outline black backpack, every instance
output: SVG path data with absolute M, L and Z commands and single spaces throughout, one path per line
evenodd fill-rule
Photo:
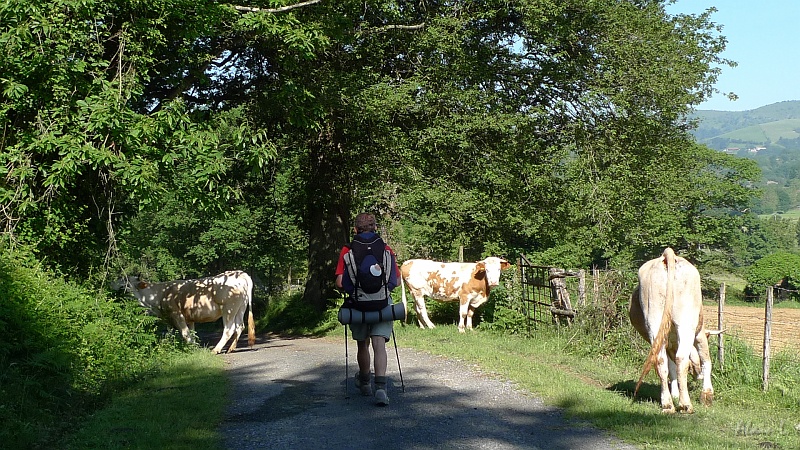
M 349 246 L 349 250 L 345 255 L 345 267 L 355 289 L 347 306 L 357 310 L 367 312 L 380 310 L 389 305 L 390 294 L 388 284 L 392 274 L 392 257 L 383 240 L 377 235 L 368 239 L 356 235 Z

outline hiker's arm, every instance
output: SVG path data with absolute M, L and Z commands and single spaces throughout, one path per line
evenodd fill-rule
M 396 255 L 391 251 L 392 263 L 392 272 L 388 284 L 391 291 L 396 287 L 400 285 L 400 273 L 398 265 L 396 261 Z

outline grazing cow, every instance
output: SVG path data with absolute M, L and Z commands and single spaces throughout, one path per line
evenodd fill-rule
M 465 333 L 465 327 L 472 330 L 472 319 L 475 309 L 487 301 L 491 288 L 498 285 L 501 271 L 509 266 L 508 261 L 495 257 L 489 257 L 475 263 L 447 263 L 421 259 L 407 260 L 401 267 L 402 278 L 413 295 L 418 324 L 422 328 L 435 326 L 429 319 L 424 299 L 427 296 L 439 301 L 460 301 L 458 330 Z M 402 292 L 404 304 L 406 300 L 405 288 Z
M 244 328 L 244 313 L 249 307 L 248 330 L 248 343 L 251 348 L 255 342 L 255 327 L 252 309 L 252 293 L 253 283 L 249 275 L 242 271 L 227 271 L 216 276 L 203 278 L 149 284 L 132 277 L 117 283 L 118 287 L 123 287 L 134 294 L 141 306 L 148 309 L 149 313 L 165 320 L 172 326 L 179 329 L 184 340 L 191 342 L 195 323 L 213 322 L 222 317 L 224 330 L 221 338 L 212 351 L 216 354 L 220 353 L 224 345 L 233 337 L 228 353 L 236 348 L 238 339 Z
M 711 363 L 708 345 L 708 333 L 703 327 L 701 283 L 697 269 L 684 258 L 676 256 L 672 248 L 666 248 L 661 257 L 649 261 L 642 265 L 638 272 L 639 284 L 632 294 L 629 311 L 631 323 L 640 334 L 652 344 L 634 393 L 635 398 L 644 377 L 655 364 L 661 383 L 661 405 L 663 413 L 675 413 L 673 397 L 678 398 L 678 412 L 693 413 L 693 407 L 688 393 L 687 378 L 690 364 L 704 381 L 700 401 L 705 405 L 710 405 L 713 399 L 713 388 L 711 382 Z

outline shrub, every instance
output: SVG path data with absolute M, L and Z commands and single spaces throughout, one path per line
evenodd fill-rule
M 747 269 L 747 283 L 746 294 L 749 296 L 757 296 L 762 293 L 765 287 L 779 285 L 784 288 L 795 290 L 800 286 L 800 255 L 788 252 L 777 252 L 760 259 Z M 792 296 L 796 299 L 798 294 L 793 292 Z
M 518 334 L 526 332 L 528 328 L 528 322 L 520 300 L 522 296 L 520 275 L 516 265 L 512 266 L 501 273 L 501 284 L 492 290 L 489 299 L 486 304 L 479 308 L 480 317 L 482 321 L 482 327 L 494 330 L 500 330 L 514 334 Z
M 0 292 L 4 293 L 0 306 L 0 377 L 0 421 L 5 425 L 0 432 L 0 441 L 10 448 L 27 448 L 45 446 L 57 441 L 61 433 L 75 420 L 104 402 L 112 391 L 149 372 L 153 368 L 164 348 L 158 344 L 154 331 L 154 319 L 143 315 L 140 310 L 126 302 L 115 302 L 104 295 L 65 281 L 48 273 L 20 253 L 0 247 Z

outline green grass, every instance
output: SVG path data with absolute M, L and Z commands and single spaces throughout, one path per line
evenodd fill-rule
M 547 403 L 563 408 L 570 417 L 586 420 L 628 442 L 650 449 L 743 449 L 774 445 L 770 448 L 800 448 L 800 432 L 795 427 L 800 425 L 798 393 L 788 394 L 798 386 L 788 378 L 788 385 L 777 386 L 764 394 L 759 388 L 761 380 L 753 380 L 749 383 L 729 382 L 715 369 L 716 402 L 712 407 L 704 407 L 699 402 L 699 382 L 692 381 L 692 399 L 696 412 L 691 415 L 662 415 L 660 411 L 657 378 L 651 371 L 638 395 L 644 400 L 631 401 L 630 396 L 640 373 L 643 356 L 638 363 L 625 362 L 625 358 L 596 354 L 578 348 L 582 341 L 575 330 L 541 330 L 533 339 L 482 332 L 459 334 L 454 326 L 440 326 L 433 330 L 421 330 L 414 327 L 396 327 L 399 345 L 412 347 L 478 364 L 483 370 L 513 381 L 521 388 L 544 398 Z M 736 371 L 738 362 L 729 356 L 726 371 Z
M 780 219 L 796 220 L 800 219 L 800 208 L 794 208 L 780 213 L 764 214 L 760 214 L 758 217 L 761 219 L 779 218 Z
M 800 127 L 800 119 L 787 119 L 754 125 L 742 128 L 720 135 L 719 137 L 746 142 L 772 143 L 777 142 L 782 138 L 787 139 L 794 139 L 798 137 L 797 128 Z
M 152 378 L 137 384 L 114 398 L 109 406 L 95 413 L 67 443 L 66 448 L 75 449 L 126 449 L 215 450 L 221 448 L 221 439 L 216 428 L 224 416 L 226 397 L 228 386 L 223 367 L 223 360 L 206 349 L 199 349 L 179 356 Z
M 716 273 L 708 275 L 708 277 L 721 284 L 724 283 L 727 285 L 727 289 L 733 288 L 741 292 L 745 289 L 747 285 L 747 281 L 743 278 L 734 274 L 728 273 Z
M 562 408 L 570 419 L 587 421 L 629 443 L 648 449 L 705 449 L 800 448 L 800 367 L 798 355 L 778 355 L 772 360 L 771 387 L 766 393 L 761 390 L 760 361 L 749 348 L 737 341 L 726 341 L 726 370 L 714 367 L 715 403 L 710 408 L 699 404 L 699 382 L 690 380 L 691 393 L 696 412 L 690 415 L 663 415 L 660 411 L 657 375 L 652 372 L 647 376 L 635 402 L 630 398 L 640 372 L 647 346 L 626 323 L 597 336 L 597 327 L 561 327 L 541 326 L 529 337 L 492 332 L 481 326 L 472 333 L 459 333 L 454 325 L 441 325 L 432 330 L 422 330 L 412 325 L 395 327 L 399 345 L 465 361 L 500 379 L 511 380 L 520 388 L 544 399 L 548 404 Z M 117 396 L 109 407 L 95 414 L 72 439 L 70 448 L 122 448 L 221 449 L 221 438 L 217 433 L 218 424 L 223 420 L 227 388 L 222 360 L 206 350 L 199 350 L 180 357 L 154 377 Z M 339 337 L 343 331 L 338 323 L 331 326 L 330 313 L 313 322 L 289 327 Z M 280 311 L 273 320 L 295 315 L 300 307 L 289 301 L 271 305 Z

